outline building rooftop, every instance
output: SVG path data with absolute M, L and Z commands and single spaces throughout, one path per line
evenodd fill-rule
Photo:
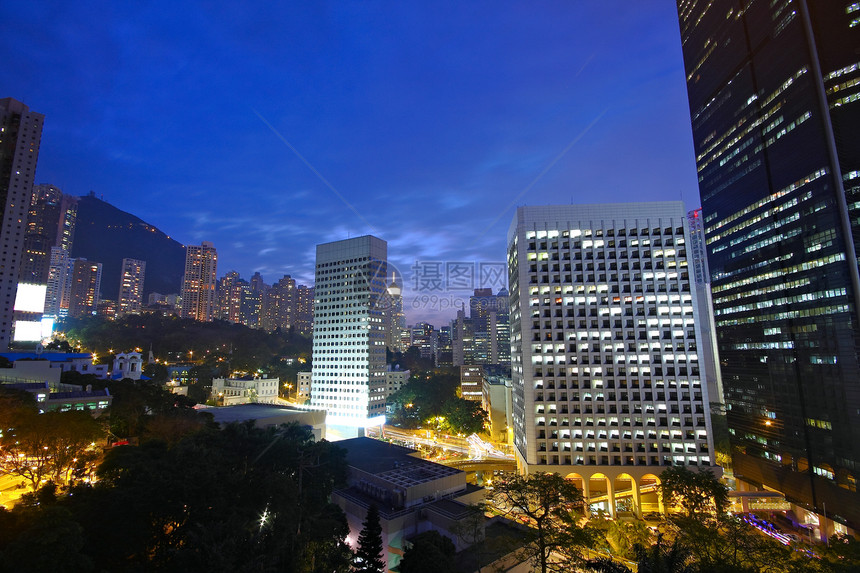
M 92 353 L 67 353 L 45 352 L 40 353 L 32 352 L 7 352 L 5 353 L 0 353 L 0 356 L 7 358 L 11 362 L 24 359 L 33 360 L 47 360 L 53 362 L 64 362 L 76 359 L 92 359 Z
M 288 407 L 266 404 L 242 404 L 240 405 L 218 407 L 209 407 L 200 409 L 212 415 L 215 422 L 226 424 L 251 420 L 264 420 L 267 418 L 278 418 L 293 415 L 299 416 L 308 412 Z
M 53 392 L 49 394 L 49 399 L 60 399 L 83 398 L 107 396 L 111 396 L 106 388 L 105 390 L 97 390 L 87 391 L 83 390 L 79 391 Z
M 365 437 L 361 437 L 339 441 L 337 445 L 347 450 L 347 461 L 350 466 L 381 478 L 394 484 L 407 488 L 461 472 L 461 470 L 438 464 L 415 457 L 416 451 L 412 449 Z

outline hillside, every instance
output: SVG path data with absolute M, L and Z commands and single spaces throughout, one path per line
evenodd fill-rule
M 102 298 L 117 300 L 123 258 L 134 258 L 146 261 L 144 288 L 144 303 L 148 294 L 155 291 L 164 294 L 179 293 L 184 270 L 185 252 L 184 246 L 150 224 L 97 198 L 94 193 L 80 198 L 72 255 L 76 258 L 83 257 L 90 261 L 99 262 L 103 265 L 101 288 Z

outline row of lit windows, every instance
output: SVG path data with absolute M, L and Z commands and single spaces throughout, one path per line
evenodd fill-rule
M 710 459 L 706 456 L 686 456 L 680 455 L 664 456 L 556 456 L 538 455 L 538 465 L 551 465 L 576 466 L 580 465 L 621 466 L 680 466 L 684 465 L 699 466 L 710 466 Z
M 751 304 L 741 305 L 725 308 L 719 307 L 715 307 L 714 312 L 715 316 L 725 315 L 771 307 L 813 301 L 828 298 L 832 298 L 845 296 L 846 292 L 845 287 L 840 289 L 830 289 L 825 291 L 811 292 L 807 292 L 800 295 L 788 297 L 783 297 L 765 300 L 759 300 Z
M 720 151 L 713 154 L 709 160 L 699 165 L 698 171 L 700 172 L 712 161 L 718 157 L 726 150 L 745 137 L 756 128 L 772 116 L 780 107 L 777 107 L 760 115 L 755 121 L 748 123 L 744 117 L 736 123 L 727 131 L 697 156 L 697 163 L 709 155 L 739 127 L 746 124 L 746 128 L 742 132 L 722 147 Z M 803 67 L 785 81 L 773 92 L 758 105 L 759 110 L 763 110 L 793 84 L 797 80 L 808 71 L 806 67 Z M 758 100 L 757 96 L 753 95 L 746 101 L 748 105 Z
M 756 202 L 749 205 L 743 209 L 736 212 L 706 229 L 707 235 L 712 235 L 714 231 L 776 200 L 808 183 L 826 175 L 827 169 L 820 169 L 805 177 Z M 739 227 L 725 234 L 727 235 L 742 229 L 744 227 Z M 712 213 L 706 220 L 716 217 L 716 213 Z
M 768 314 L 757 314 L 745 317 L 728 320 L 717 321 L 717 327 L 728 326 L 733 326 L 741 324 L 750 324 L 758 322 L 767 323 L 775 321 L 790 320 L 809 317 L 820 317 L 825 315 L 834 314 L 845 313 L 849 310 L 848 305 L 835 305 L 830 306 Z
M 814 270 L 836 262 L 845 261 L 845 253 L 836 253 L 829 256 L 786 267 L 780 268 L 776 265 L 786 260 L 792 255 L 783 255 L 774 259 L 767 260 L 752 266 L 725 274 L 725 276 L 731 276 L 761 266 L 771 266 L 776 269 L 761 274 L 717 286 L 712 287 L 712 293 L 715 294 L 741 286 L 745 286 L 783 277 L 801 272 Z M 759 295 L 767 292 L 756 289 L 748 292 L 747 295 Z M 715 297 L 718 301 L 722 301 L 722 297 Z
M 763 221 L 769 221 L 777 214 L 794 208 L 801 202 L 812 198 L 811 192 L 808 192 L 802 196 L 793 198 L 783 204 L 776 206 L 771 210 L 765 211 L 722 233 L 714 235 L 708 238 L 707 244 L 712 245 L 729 236 L 744 229 L 757 224 Z M 748 233 L 729 242 L 730 247 L 747 240 L 766 233 L 769 234 L 784 225 L 799 220 L 800 215 L 796 211 L 781 219 L 775 220 L 764 226 L 753 230 Z M 715 248 L 713 252 L 718 252 L 726 248 L 726 244 Z

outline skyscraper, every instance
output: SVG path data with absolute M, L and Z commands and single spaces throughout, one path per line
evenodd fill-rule
M 696 325 L 697 313 L 688 270 L 686 217 L 681 202 L 605 205 L 569 205 L 519 208 L 508 233 L 514 441 L 518 465 L 525 471 L 553 471 L 578 480 L 586 496 L 606 492 L 610 514 L 617 510 L 611 500 L 623 490 L 631 491 L 635 512 L 642 512 L 642 487 L 653 483 L 667 465 L 711 466 L 714 458 L 706 387 Z
M 860 473 L 860 292 L 856 244 L 860 237 L 860 108 L 860 5 L 852 2 L 755 2 L 680 0 L 678 10 L 713 296 L 714 310 L 735 475 L 749 482 L 775 489 L 804 509 L 816 510 L 854 528 L 860 528 L 860 502 L 856 481 Z
M 489 288 L 474 289 L 474 295 L 470 297 L 470 315 L 466 318 L 465 309 L 458 310 L 457 316 L 452 325 L 452 352 L 454 365 L 507 364 L 510 360 L 510 328 L 507 290 L 502 289 L 495 296 Z
M 327 409 L 327 436 L 354 437 L 361 434 L 363 428 L 384 422 L 385 405 L 386 331 L 381 301 L 386 292 L 387 260 L 387 242 L 368 235 L 360 237 L 317 245 L 316 256 L 311 405 Z
M 67 314 L 70 302 L 69 298 L 73 268 L 72 261 L 69 256 L 69 252 L 61 247 L 52 247 L 50 253 L 50 263 L 46 294 L 44 315 L 56 318 Z
M 99 305 L 102 269 L 101 263 L 87 261 L 85 258 L 73 259 L 71 282 L 69 290 L 69 298 L 68 315 L 74 318 L 95 314 Z
M 0 102 L 0 204 L 3 210 L 0 222 L 0 241 L 3 247 L 0 257 L 0 350 L 7 350 L 11 337 L 14 304 L 16 296 L 19 270 L 23 249 L 23 237 L 27 219 L 27 212 L 30 205 L 37 163 L 44 116 L 29 110 L 28 106 L 11 98 L 2 98 Z
M 296 282 L 289 275 L 285 275 L 264 293 L 262 309 L 262 328 L 270 332 L 279 328 L 286 331 L 295 326 L 296 294 Z
M 402 333 L 406 328 L 406 322 L 405 315 L 403 311 L 402 292 L 402 285 L 396 275 L 392 274 L 392 280 L 387 289 L 386 303 L 384 307 L 387 326 L 387 335 L 386 346 L 392 352 L 406 350 L 401 346 L 402 338 Z
M 294 322 L 296 331 L 306 335 L 311 334 L 314 314 L 314 286 L 309 287 L 305 285 L 298 285 L 296 288 L 294 314 Z
M 217 290 L 218 298 L 218 308 L 217 315 L 219 319 L 234 323 L 240 323 L 242 289 L 241 291 L 241 283 L 244 282 L 237 271 L 228 271 L 218 282 L 218 286 Z
M 209 322 L 215 318 L 216 300 L 216 293 L 217 252 L 212 242 L 204 241 L 201 246 L 186 245 L 186 260 L 182 286 L 182 298 L 181 317 Z
M 74 235 L 78 198 L 63 194 L 61 190 L 54 185 L 34 185 L 32 200 L 29 208 L 26 232 L 24 236 L 24 254 L 19 273 L 19 282 L 43 285 L 47 283 L 50 268 L 51 248 L 60 247 L 70 254 Z
M 123 258 L 118 301 L 118 313 L 121 317 L 127 314 L 139 314 L 141 310 L 145 275 L 146 261 L 128 258 Z

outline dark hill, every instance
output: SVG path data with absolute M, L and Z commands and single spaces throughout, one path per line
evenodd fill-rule
M 118 296 L 121 270 L 123 258 L 133 258 L 146 261 L 144 288 L 144 304 L 149 293 L 156 292 L 164 294 L 180 292 L 182 276 L 184 272 L 185 252 L 184 246 L 150 224 L 101 200 L 91 194 L 80 198 L 72 253 L 72 257 L 102 263 L 101 298 L 116 300 Z

